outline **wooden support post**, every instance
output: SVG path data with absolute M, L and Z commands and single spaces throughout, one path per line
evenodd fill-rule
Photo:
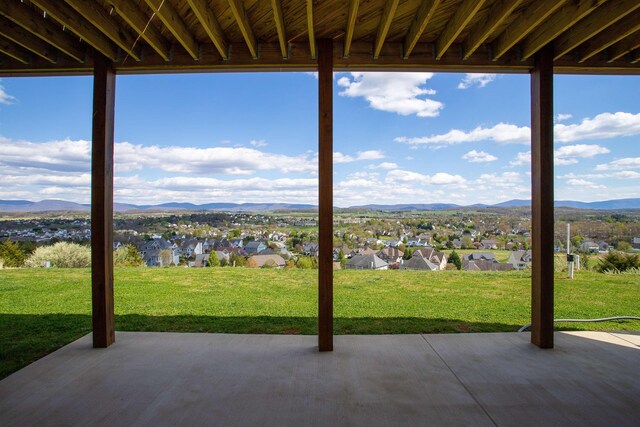
M 319 240 L 318 281 L 318 341 L 319 351 L 333 351 L 333 257 L 332 253 L 333 243 L 333 43 L 331 39 L 320 39 L 318 43 L 318 59 L 319 137 L 318 141 L 319 183 Z
M 115 75 L 111 61 L 102 55 L 96 54 L 94 64 L 93 113 L 92 148 L 91 240 L 92 276 L 92 302 L 93 344 L 94 348 L 106 348 L 115 341 L 113 265 L 113 237 L 112 233 L 113 213 L 113 186 Z
M 531 74 L 531 157 L 532 191 L 532 312 L 531 342 L 541 348 L 553 348 L 554 342 L 554 252 L 554 218 L 553 119 L 553 47 L 550 43 L 535 54 L 535 64 Z

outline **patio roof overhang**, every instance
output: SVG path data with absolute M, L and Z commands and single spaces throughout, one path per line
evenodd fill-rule
M 0 0 L 0 76 L 94 74 L 92 156 L 92 286 L 94 347 L 107 347 L 115 341 L 112 246 L 113 183 L 113 137 L 116 74 L 135 73 L 300 70 L 318 70 L 319 127 L 318 144 L 319 180 L 319 331 L 318 342 L 320 351 L 333 350 L 333 265 L 332 260 L 333 214 L 333 72 L 343 70 L 391 70 L 526 73 L 531 74 L 532 302 L 532 342 L 543 348 L 553 348 L 553 291 L 554 287 L 553 228 L 553 73 L 640 74 L 640 0 L 131 0 Z
M 111 61 L 117 73 L 195 72 L 257 70 L 313 70 L 317 68 L 318 39 L 332 39 L 334 70 L 425 70 L 473 72 L 529 72 L 534 66 L 534 55 L 547 45 L 554 46 L 554 73 L 640 74 L 640 2 L 635 0 L 156 0 L 4 0 L 0 2 L 0 76 L 34 75 L 92 74 L 96 55 L 103 55 Z

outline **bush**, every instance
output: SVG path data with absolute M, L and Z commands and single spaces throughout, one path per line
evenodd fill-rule
M 18 243 L 7 239 L 0 245 L 0 258 L 3 262 L 3 267 L 20 267 L 24 264 L 25 260 L 25 256 Z
M 65 242 L 59 242 L 52 246 L 43 247 L 37 248 L 33 254 L 25 261 L 25 266 L 33 268 L 44 267 L 46 261 L 50 261 L 51 267 L 64 268 L 85 268 L 91 266 L 91 252 L 90 248 L 77 244 Z
M 114 252 L 114 265 L 120 267 L 140 266 L 145 265 L 142 258 L 134 245 L 127 245 L 119 248 Z
M 627 254 L 617 251 L 610 252 L 603 258 L 599 267 L 599 271 L 603 273 L 610 272 L 623 272 L 627 270 L 636 269 L 640 269 L 640 257 L 636 254 Z
M 261 268 L 278 268 L 278 264 L 272 259 L 267 259 L 263 264 Z
M 219 267 L 220 265 L 220 260 L 216 252 L 214 251 L 213 250 L 210 254 L 208 262 L 208 266 L 211 267 Z

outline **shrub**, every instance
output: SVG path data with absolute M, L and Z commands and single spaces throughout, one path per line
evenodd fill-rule
M 617 251 L 610 252 L 603 258 L 599 267 L 599 271 L 604 273 L 607 272 L 623 272 L 627 270 L 636 269 L 640 269 L 640 257 L 636 254 L 627 254 Z
M 25 261 L 25 266 L 33 268 L 44 267 L 45 261 L 50 261 L 51 267 L 64 268 L 83 268 L 91 266 L 91 251 L 88 247 L 77 244 L 65 242 L 60 242 L 50 246 L 37 248 L 33 254 Z
M 3 262 L 3 267 L 20 267 L 24 264 L 25 260 L 25 256 L 18 243 L 7 239 L 0 245 L 0 258 Z
M 456 250 L 452 251 L 449 257 L 448 263 L 455 265 L 456 269 L 461 270 L 462 266 L 462 263 L 460 258 L 456 251 L 454 251 Z
M 120 267 L 141 266 L 145 264 L 142 258 L 134 245 L 127 245 L 119 248 L 114 252 L 114 265 Z
M 278 268 L 278 264 L 272 259 L 267 259 L 263 264 L 261 268 Z
M 220 260 L 216 252 L 214 251 L 213 250 L 210 254 L 208 262 L 208 266 L 211 267 L 216 267 L 220 266 Z

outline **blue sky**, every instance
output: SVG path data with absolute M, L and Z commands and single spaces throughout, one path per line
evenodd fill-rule
M 173 201 L 208 202 L 280 202 L 317 204 L 317 79 L 313 73 L 242 73 L 218 74 L 118 76 L 116 94 L 116 166 L 115 201 L 143 204 Z M 529 75 L 510 75 L 427 73 L 337 73 L 334 78 L 334 190 L 337 207 L 374 203 L 495 203 L 515 198 L 530 199 L 529 150 Z M 5 78 L 0 81 L 0 199 L 62 199 L 85 203 L 90 200 L 91 77 L 56 78 Z M 556 150 L 556 198 L 587 201 L 639 197 L 640 169 L 640 77 L 623 76 L 555 76 Z

